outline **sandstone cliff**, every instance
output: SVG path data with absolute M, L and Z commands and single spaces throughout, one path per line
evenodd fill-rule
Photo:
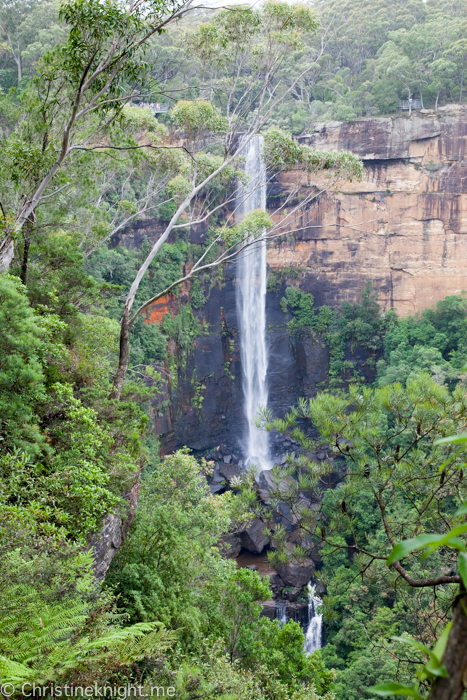
M 318 148 L 352 150 L 364 161 L 364 181 L 341 184 L 337 191 L 329 192 L 295 220 L 290 228 L 301 229 L 294 236 L 282 241 L 269 251 L 268 263 L 274 269 L 292 266 L 301 270 L 303 277 L 301 288 L 315 295 L 317 304 L 335 305 L 344 299 L 356 301 L 367 280 L 372 280 L 384 309 L 395 308 L 400 315 L 407 315 L 431 305 L 448 295 L 467 290 L 467 162 L 467 110 L 455 105 L 441 108 L 437 114 L 427 111 L 397 118 L 379 118 L 317 125 L 301 137 L 302 141 Z M 272 191 L 276 197 L 287 190 L 289 176 L 283 175 L 273 184 Z

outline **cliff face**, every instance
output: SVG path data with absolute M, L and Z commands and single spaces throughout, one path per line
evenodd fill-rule
M 363 182 L 341 183 L 336 191 L 330 191 L 297 217 L 290 228 L 299 230 L 292 240 L 283 240 L 269 251 L 268 262 L 271 268 L 296 267 L 304 273 L 302 288 L 313 293 L 318 304 L 337 305 L 341 300 L 357 301 L 366 281 L 371 279 L 384 309 L 395 308 L 400 315 L 406 315 L 432 305 L 445 296 L 467 290 L 467 109 L 449 105 L 436 113 L 415 114 L 411 117 L 367 119 L 351 122 L 317 125 L 301 138 L 302 142 L 323 149 L 349 149 L 364 161 Z M 290 176 L 283 175 L 272 185 L 275 196 L 287 190 Z
M 209 325 L 209 332 L 197 338 L 185 369 L 179 372 L 175 388 L 173 382 L 171 389 L 163 398 L 170 399 L 169 409 L 162 415 L 154 414 L 155 433 L 162 435 L 162 451 L 168 452 L 184 445 L 196 450 L 204 450 L 226 442 L 224 453 L 231 455 L 233 464 L 241 459 L 241 439 L 247 430 L 243 410 L 238 324 L 235 300 L 235 267 L 226 269 L 222 288 L 213 288 L 205 305 L 195 314 Z M 281 415 L 295 403 L 298 397 L 315 393 L 317 385 L 326 381 L 329 367 L 329 349 L 310 336 L 291 337 L 287 328 L 288 319 L 279 305 L 283 290 L 267 293 L 267 320 L 269 355 L 268 375 L 269 393 L 269 406 L 275 415 Z M 202 404 L 195 400 L 198 383 L 205 387 L 201 392 Z M 279 442 L 273 449 L 276 454 L 283 452 Z M 222 459 L 222 451 L 216 458 Z
M 318 148 L 351 150 L 361 157 L 365 164 L 363 181 L 344 184 L 326 193 L 300 214 L 290 227 L 295 234 L 279 241 L 267 252 L 270 272 L 292 267 L 299 271 L 294 283 L 314 295 L 316 304 L 340 305 L 341 300 L 358 301 L 367 280 L 372 280 L 384 309 L 395 308 L 400 315 L 406 315 L 432 305 L 446 296 L 467 289 L 467 110 L 444 108 L 439 113 L 318 125 L 301 139 Z M 205 450 L 226 443 L 216 455 L 222 461 L 222 454 L 234 464 L 241 460 L 241 437 L 245 432 L 235 297 L 235 266 L 225 270 L 223 285 L 213 288 L 205 305 L 196 314 L 209 325 L 209 332 L 196 340 L 192 356 L 164 398 L 170 399 L 170 407 L 161 414 L 154 413 L 154 431 L 162 436 L 162 447 L 165 452 L 186 445 L 196 450 Z M 275 415 L 282 415 L 302 396 L 315 394 L 327 379 L 329 364 L 328 349 L 309 335 L 290 337 L 286 318 L 280 306 L 284 283 L 266 296 L 269 355 L 269 405 Z M 272 182 L 268 195 L 271 202 L 286 192 L 294 175 L 282 175 Z M 158 322 L 171 307 L 162 301 L 152 309 L 151 319 Z M 277 456 L 285 451 L 280 441 L 272 446 Z M 128 243 L 138 245 L 140 233 L 136 232 Z M 151 237 L 157 232 L 149 226 L 143 235 Z M 192 233 L 197 243 L 203 232 L 197 231 Z

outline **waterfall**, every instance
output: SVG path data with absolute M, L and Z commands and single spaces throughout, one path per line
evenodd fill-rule
M 271 468 L 267 433 L 256 428 L 254 421 L 257 416 L 259 407 L 266 407 L 268 398 L 267 381 L 266 310 L 266 242 L 262 241 L 246 249 L 238 258 L 237 271 L 236 302 L 240 328 L 240 351 L 242 367 L 242 382 L 244 398 L 244 411 L 248 424 L 248 432 L 245 447 L 245 461 L 247 465 L 255 465 L 259 471 Z M 261 152 L 263 138 L 256 135 L 244 149 L 245 171 L 250 180 L 245 187 L 240 186 L 237 200 L 240 218 L 256 210 L 266 208 L 266 171 Z
M 322 600 L 317 596 L 315 586 L 310 583 L 308 585 L 308 625 L 305 640 L 305 652 L 307 656 L 321 648 L 322 636 L 322 614 L 317 614 L 317 607 L 322 604 Z
M 288 614 L 287 605 L 276 602 L 276 618 L 279 622 L 281 626 L 285 625 L 288 621 Z

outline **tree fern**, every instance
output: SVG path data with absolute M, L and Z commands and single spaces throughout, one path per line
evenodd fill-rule
M 94 681 L 98 672 L 115 670 L 127 667 L 146 656 L 162 653 L 172 646 L 177 636 L 176 632 L 169 631 L 160 623 L 139 623 L 125 628 L 112 623 L 108 611 L 101 613 L 101 629 L 95 632 L 96 620 L 90 625 L 92 609 L 87 600 L 67 600 L 47 605 L 31 587 L 14 586 L 15 590 L 3 591 L 4 595 L 0 609 L 0 648 L 3 652 L 0 658 L 0 676 L 3 682 L 8 682 L 18 685 L 26 682 L 40 684 L 58 680 L 89 677 Z M 23 588 L 22 597 L 18 596 L 19 588 Z M 94 618 L 99 617 L 99 612 L 93 611 Z

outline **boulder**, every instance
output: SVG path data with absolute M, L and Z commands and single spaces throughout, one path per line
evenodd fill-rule
M 216 463 L 211 477 L 209 477 L 208 481 L 211 493 L 213 494 L 218 493 L 225 491 L 227 487 L 227 483 L 225 477 L 222 473 L 219 463 Z
M 243 466 L 239 464 L 223 463 L 225 464 L 219 463 L 219 472 L 223 478 L 229 481 L 235 476 L 241 476 L 244 472 Z
M 295 587 L 286 591 L 286 597 L 289 602 L 295 602 L 298 598 L 303 588 L 299 587 Z
M 260 614 L 260 617 L 267 617 L 272 620 L 276 620 L 276 606 L 274 601 L 266 601 L 262 606 L 262 610 Z
M 259 473 L 256 479 L 258 485 L 260 490 L 259 491 L 260 497 L 264 500 L 268 498 L 271 490 L 275 490 L 276 485 L 272 477 L 272 470 L 264 470 Z
M 243 547 L 249 551 L 256 554 L 260 554 L 268 543 L 269 545 L 270 539 L 262 533 L 266 525 L 259 519 L 255 519 L 245 530 L 240 533 L 240 540 Z
M 222 537 L 219 543 L 221 550 L 222 555 L 227 558 L 236 558 L 240 552 L 241 548 L 241 544 L 239 538 L 233 535 L 226 535 Z
M 284 583 L 295 588 L 299 588 L 307 584 L 311 578 L 315 568 L 315 562 L 311 559 L 307 559 L 302 563 L 291 563 L 280 565 L 277 570 Z

